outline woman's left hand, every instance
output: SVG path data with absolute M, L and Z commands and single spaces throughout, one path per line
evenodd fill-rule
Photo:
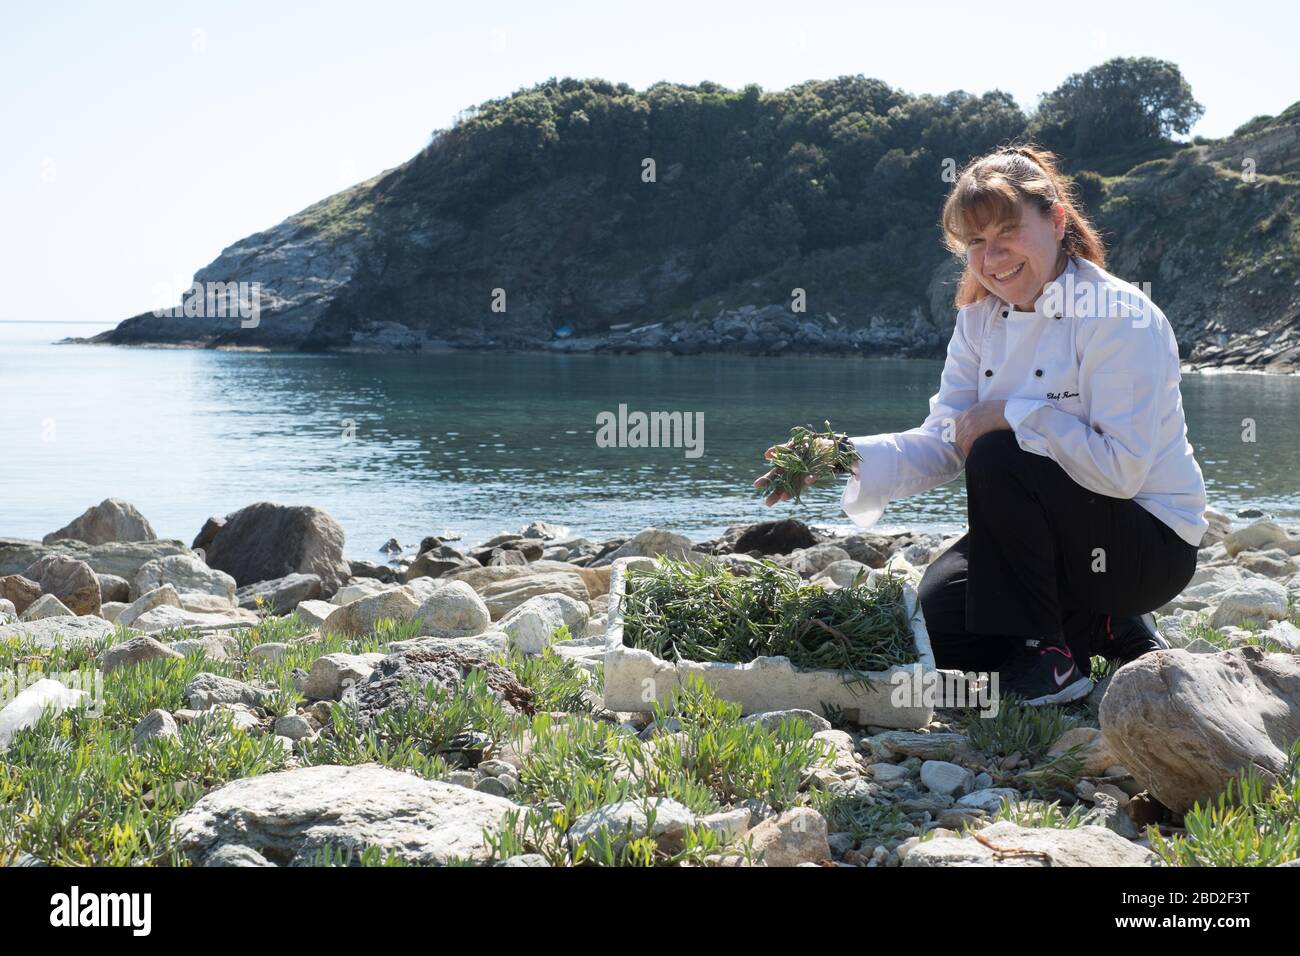
M 994 430 L 1011 428 L 1004 416 L 1006 402 L 1002 400 L 986 400 L 974 404 L 961 413 L 955 421 L 955 441 L 964 459 L 968 456 L 972 445 L 981 435 Z

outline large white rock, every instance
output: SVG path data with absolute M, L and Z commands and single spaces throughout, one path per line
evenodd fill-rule
M 865 580 L 871 569 L 867 565 L 855 560 L 850 559 L 834 561 L 828 564 L 812 579 L 813 583 L 818 583 L 825 586 L 828 581 L 837 587 L 849 587 L 857 575 L 861 574 L 861 582 Z
M 195 556 L 180 554 L 152 560 L 141 567 L 132 582 L 132 594 L 137 597 L 166 584 L 172 584 L 178 592 L 191 591 L 221 596 L 234 605 L 236 590 L 235 579 L 227 573 L 211 568 Z
M 502 617 L 497 626 L 509 635 L 514 647 L 525 654 L 541 654 L 546 647 L 550 646 L 554 630 L 561 626 L 567 626 L 573 638 L 585 635 L 589 612 L 587 604 L 564 594 L 546 594 L 531 598 Z
M 1223 541 L 1227 554 L 1234 557 L 1244 550 L 1264 550 L 1281 546 L 1289 539 L 1285 530 L 1273 521 L 1260 519 L 1227 535 Z
M 78 617 L 55 617 L 32 621 L 22 621 L 0 626 L 0 643 L 13 638 L 30 639 L 38 648 L 49 649 L 59 642 L 66 646 L 100 640 L 114 633 L 115 625 L 101 618 L 90 615 Z
M 1146 654 L 1120 668 L 1113 676 L 1098 710 L 1105 741 L 1123 766 L 1162 803 L 1177 813 L 1184 813 L 1196 803 L 1207 803 L 1223 792 L 1229 781 L 1253 766 L 1268 779 L 1283 769 L 1291 744 L 1300 738 L 1300 661 L 1292 654 L 1266 653 L 1257 647 L 1247 646 L 1212 654 L 1172 650 Z
M 225 629 L 247 627 L 257 624 L 259 619 L 255 612 L 233 607 L 225 611 L 208 613 L 191 611 L 165 604 L 161 604 L 142 614 L 133 621 L 132 628 L 147 633 L 155 633 L 171 628 Z
M 825 543 L 797 550 L 789 555 L 783 563 L 803 577 L 810 578 L 820 573 L 832 563 L 851 560 L 849 553 L 837 545 Z
M 30 604 L 20 617 L 21 621 L 33 621 L 61 617 L 75 617 L 74 612 L 67 607 L 52 592 L 42 595 Z
M 1066 829 L 1022 827 L 1011 821 L 1001 821 L 979 830 L 979 841 L 973 837 L 939 837 L 912 845 L 901 865 L 908 867 L 971 866 L 1011 866 L 1064 867 L 1161 866 L 1161 861 L 1154 853 L 1127 840 L 1105 827 L 1089 825 Z
M 328 601 L 334 605 L 343 606 L 360 599 L 394 589 L 394 586 L 372 578 L 358 578 L 350 581 L 336 592 Z
M 1240 583 L 1219 596 L 1217 605 L 1210 619 L 1210 626 L 1216 628 L 1228 625 L 1237 625 L 1248 619 L 1259 621 L 1274 620 L 1286 617 L 1288 610 L 1288 593 L 1286 588 L 1277 582 L 1258 577 Z
M 173 585 L 168 583 L 147 592 L 136 599 L 117 615 L 117 623 L 127 627 L 132 626 L 137 618 L 156 607 L 166 605 L 181 608 L 181 603 L 178 593 Z
M 499 829 L 507 812 L 520 809 L 508 799 L 370 764 L 355 766 L 322 765 L 248 777 L 231 782 L 206 795 L 175 821 L 173 832 L 180 850 L 199 864 L 213 851 L 230 844 L 249 847 L 270 861 L 284 865 L 309 865 L 322 847 L 351 848 L 355 854 L 371 846 L 394 853 L 412 865 L 445 865 L 454 858 L 483 865 L 490 857 L 482 835 Z
M 68 688 L 56 680 L 46 678 L 37 681 L 27 687 L 0 711 L 0 753 L 8 748 L 14 735 L 21 730 L 28 729 L 35 725 L 47 707 L 57 714 L 88 700 L 89 696 L 85 691 Z
M 463 637 L 481 633 L 491 625 L 491 615 L 484 601 L 469 584 L 463 581 L 453 580 L 438 587 L 421 603 L 414 616 L 421 621 L 423 635 L 435 637 Z
M 932 792 L 947 796 L 954 796 L 969 793 L 974 783 L 974 775 L 972 771 L 959 765 L 947 761 L 937 760 L 929 760 L 922 763 L 920 771 L 921 782 Z
M 327 601 L 319 600 L 308 600 L 300 603 L 295 609 L 300 620 L 312 627 L 319 627 L 338 606 Z

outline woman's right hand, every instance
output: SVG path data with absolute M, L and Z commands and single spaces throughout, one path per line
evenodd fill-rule
M 754 481 L 754 489 L 762 489 L 771 483 L 772 479 L 783 473 L 783 468 L 775 467 Z M 787 491 L 782 489 L 771 492 L 765 500 L 765 504 L 769 507 L 786 500 L 792 500 L 793 496 Z M 774 450 L 779 449 L 790 450 L 790 445 L 780 445 L 767 448 L 764 454 L 765 460 L 771 460 Z M 816 480 L 816 476 L 809 474 L 804 477 L 805 484 L 812 485 Z M 828 440 L 818 439 L 819 443 L 829 444 Z

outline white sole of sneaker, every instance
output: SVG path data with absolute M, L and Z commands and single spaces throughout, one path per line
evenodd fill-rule
M 1071 702 L 1088 695 L 1095 686 L 1090 678 L 1082 677 L 1054 694 L 1046 695 L 1020 702 L 1027 706 L 1036 706 L 1050 704 L 1061 704 Z

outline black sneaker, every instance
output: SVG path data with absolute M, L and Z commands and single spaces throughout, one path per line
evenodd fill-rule
M 1015 694 L 1021 703 L 1026 705 L 1061 704 L 1084 697 L 1092 690 L 1093 684 L 1089 677 L 1080 671 L 1068 647 L 1047 640 L 1027 639 L 1003 663 L 999 669 L 999 693 Z
M 1106 633 L 1101 650 L 1106 659 L 1124 664 L 1153 651 L 1170 649 L 1170 645 L 1157 631 L 1154 615 L 1149 612 L 1137 617 L 1113 619 L 1108 616 L 1106 620 Z

